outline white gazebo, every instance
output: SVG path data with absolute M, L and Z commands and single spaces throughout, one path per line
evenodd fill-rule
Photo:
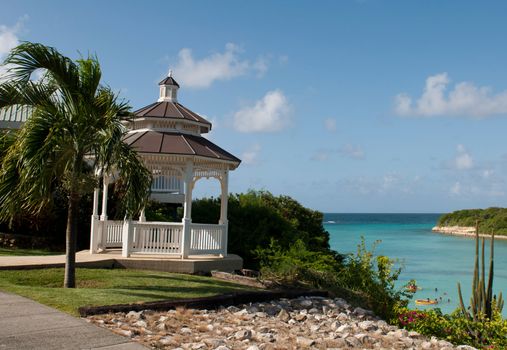
M 158 101 L 136 111 L 132 120 L 128 125 L 129 131 L 124 141 L 136 149 L 153 176 L 151 199 L 165 203 L 181 203 L 184 209 L 182 222 L 147 222 L 143 211 L 138 221 L 128 220 L 118 221 L 108 220 L 107 211 L 108 185 L 114 181 L 114 176 L 103 174 L 103 181 L 101 213 L 99 216 L 99 204 L 100 188 L 94 190 L 90 251 L 93 255 L 114 248 L 121 248 L 123 257 L 145 254 L 178 257 L 185 260 L 192 255 L 214 255 L 223 257 L 227 256 L 228 227 L 227 212 L 229 171 L 237 168 L 241 160 L 201 136 L 211 130 L 212 124 L 201 116 L 178 103 L 177 96 L 179 86 L 170 73 L 160 84 L 160 96 Z M 221 206 L 219 223 L 192 223 L 192 191 L 196 182 L 203 178 L 217 178 L 221 186 Z

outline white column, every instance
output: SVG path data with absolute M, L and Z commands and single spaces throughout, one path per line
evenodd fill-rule
M 99 218 L 98 213 L 98 209 L 99 193 L 100 189 L 95 187 L 93 197 L 93 208 L 91 220 L 91 226 L 90 249 L 90 254 L 97 253 L 100 241 L 100 237 L 99 224 L 98 220 Z
M 185 189 L 185 193 L 184 212 L 182 223 L 183 223 L 183 235 L 181 245 L 182 243 L 182 252 L 181 256 L 183 260 L 188 257 L 190 247 L 191 225 L 191 216 L 192 200 L 193 178 L 193 164 L 189 162 L 186 166 L 184 178 Z
M 102 206 L 102 213 L 100 219 L 100 220 L 105 221 L 107 220 L 107 207 L 108 193 L 108 189 L 109 179 L 107 176 L 103 176 L 103 187 Z
M 223 256 L 227 256 L 228 232 L 228 220 L 227 216 L 228 206 L 228 170 L 225 170 L 223 174 L 222 173 L 222 178 L 220 182 L 221 184 L 221 206 L 219 224 L 224 226 L 222 245 L 223 243 Z
M 125 217 L 123 226 L 122 235 L 122 257 L 124 257 L 128 258 L 130 255 L 132 245 L 133 235 L 133 227 L 132 220 L 129 218 Z

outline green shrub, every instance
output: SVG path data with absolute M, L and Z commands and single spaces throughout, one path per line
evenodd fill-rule
M 363 238 L 356 254 L 352 254 L 343 259 L 337 259 L 335 254 L 311 251 L 300 239 L 288 249 L 284 249 L 273 240 L 268 248 L 257 249 L 256 252 L 260 260 L 262 277 L 289 286 L 307 286 L 317 288 L 324 288 L 354 303 L 372 310 L 378 315 L 387 319 L 393 316 L 398 308 L 407 304 L 406 299 L 413 295 L 404 288 L 399 289 L 394 286 L 401 270 L 393 269 L 394 261 L 384 256 L 374 257 L 374 247 L 371 251 L 367 250 Z
M 367 306 L 380 316 L 389 319 L 395 314 L 396 309 L 407 304 L 408 300 L 414 294 L 410 292 L 404 287 L 398 289 L 395 284 L 401 272 L 401 268 L 394 268 L 396 261 L 384 256 L 375 256 L 374 252 L 380 241 L 375 242 L 371 250 L 367 250 L 363 236 L 362 237 L 356 254 L 352 254 L 348 256 L 342 268 L 339 272 L 339 279 L 341 286 L 349 289 L 362 295 Z
M 295 200 L 287 196 L 275 196 L 265 191 L 250 191 L 243 194 L 230 194 L 228 204 L 228 218 L 229 222 L 228 243 L 228 251 L 240 255 L 244 260 L 245 267 L 256 269 L 260 267 L 258 254 L 254 252 L 259 248 L 268 248 L 273 238 L 282 249 L 288 249 L 296 240 L 301 240 L 310 251 L 320 252 L 334 255 L 339 259 L 340 255 L 329 249 L 329 234 L 323 227 L 323 214 L 319 212 L 304 207 Z M 206 198 L 193 201 L 192 209 L 192 222 L 211 223 L 218 223 L 220 212 L 220 198 Z
M 268 248 L 259 248 L 255 251 L 260 261 L 261 271 L 261 277 L 281 285 L 286 286 L 321 288 L 329 289 L 337 284 L 337 272 L 341 267 L 341 262 L 332 254 L 328 254 L 321 252 L 316 252 L 308 250 L 302 240 L 298 240 L 289 248 L 284 250 L 273 238 Z
M 435 336 L 455 344 L 465 344 L 473 346 L 477 348 L 498 349 L 505 349 L 507 346 L 507 321 L 502 319 L 501 313 L 495 313 L 491 320 L 482 320 L 479 322 L 475 322 L 466 317 L 458 310 L 449 315 L 443 314 L 439 309 L 423 311 L 417 310 L 410 310 L 406 308 L 401 308 L 397 310 L 398 316 L 390 322 L 406 329 L 415 331 L 428 336 Z

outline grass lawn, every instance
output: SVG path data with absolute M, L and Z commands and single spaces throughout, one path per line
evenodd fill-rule
M 32 256 L 41 255 L 45 256 L 50 255 L 58 255 L 65 254 L 65 252 L 53 252 L 45 250 L 37 249 L 23 249 L 15 248 L 17 249 L 4 248 L 0 248 L 0 256 Z
M 64 272 L 62 268 L 49 269 L 0 271 L 0 290 L 14 293 L 77 316 L 77 308 L 81 306 L 93 306 L 154 301 L 168 299 L 177 299 L 210 296 L 228 292 L 254 289 L 249 287 L 218 280 L 208 277 L 140 270 L 114 269 L 88 269 L 80 268 L 76 270 L 77 289 L 62 289 Z

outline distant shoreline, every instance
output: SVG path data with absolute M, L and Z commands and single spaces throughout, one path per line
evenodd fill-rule
M 449 235 L 465 237 L 471 237 L 471 238 L 475 237 L 475 227 L 452 226 L 436 226 L 432 228 L 433 233 L 434 232 Z M 501 239 L 506 240 L 507 236 L 503 235 L 495 235 L 495 239 Z M 489 234 L 479 234 L 479 237 L 484 238 L 489 238 L 492 236 Z

